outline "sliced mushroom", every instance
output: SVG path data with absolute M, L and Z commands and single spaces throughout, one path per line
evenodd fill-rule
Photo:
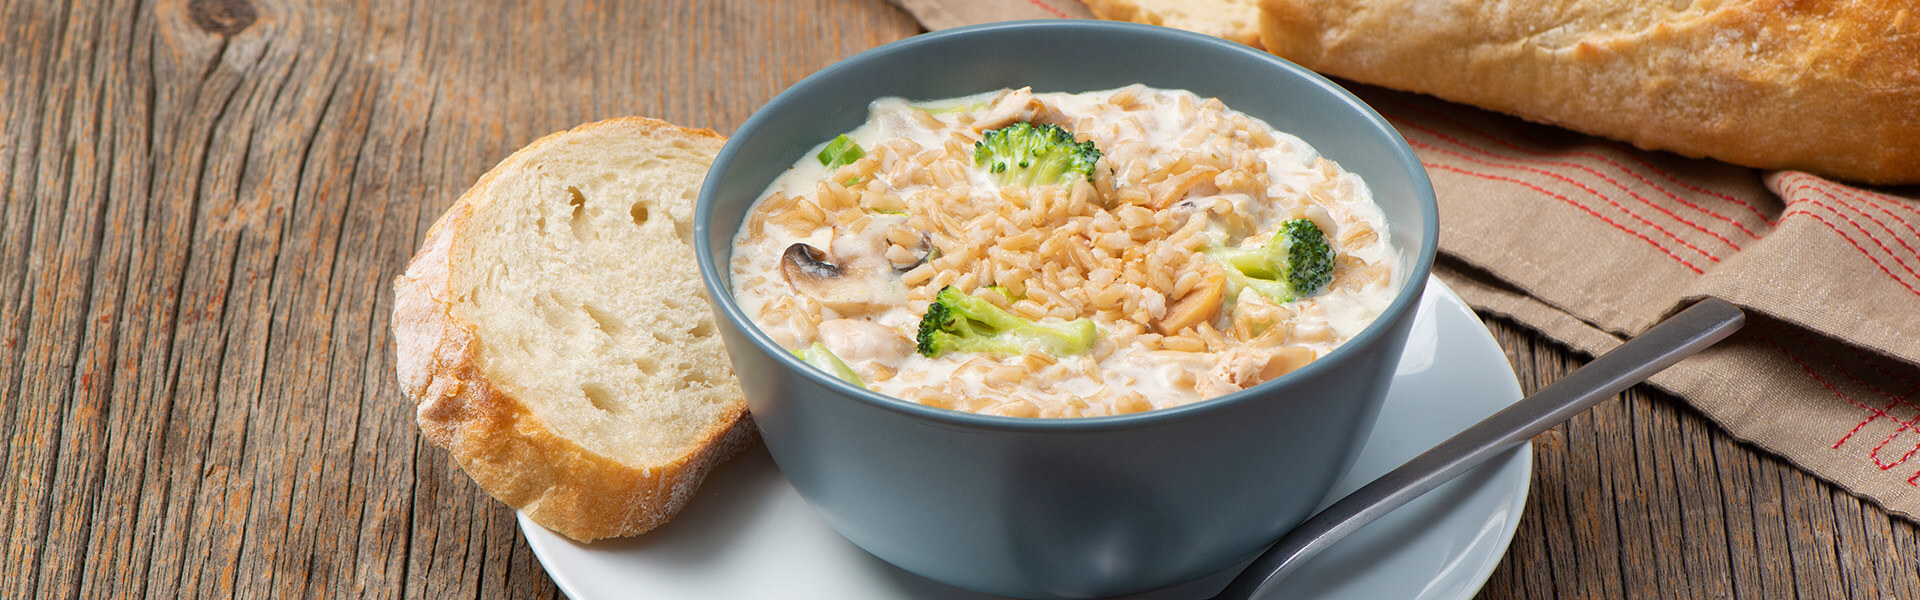
M 794 243 L 783 253 L 782 262 L 783 272 L 789 283 L 797 286 L 801 285 L 800 280 L 811 281 L 821 279 L 838 279 L 844 274 L 844 269 L 839 265 L 832 263 L 824 252 L 810 245 L 803 243 Z
M 794 290 L 820 303 L 827 308 L 846 316 L 864 313 L 874 308 L 876 300 L 865 269 L 835 261 L 819 249 L 804 243 L 794 243 L 782 255 L 781 270 L 784 278 Z

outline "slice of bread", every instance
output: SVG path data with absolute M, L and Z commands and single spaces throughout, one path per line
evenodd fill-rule
M 395 283 L 394 326 L 398 380 L 416 405 L 418 425 L 427 440 L 445 449 L 484 490 L 550 529 L 580 541 L 639 534 L 662 524 L 682 507 L 710 469 L 752 440 L 751 422 L 700 282 L 691 245 L 694 202 L 706 170 L 725 140 L 710 130 L 690 130 L 642 117 L 592 123 L 541 138 L 502 161 L 464 194 L 430 230 L 423 247 Z
M 1083 0 L 1085 4 L 1096 17 L 1107 20 L 1126 21 L 1172 27 L 1215 36 L 1260 48 L 1257 0 Z

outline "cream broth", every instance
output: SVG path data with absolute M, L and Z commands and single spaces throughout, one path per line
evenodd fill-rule
M 885 97 L 871 104 L 869 121 L 845 135 L 865 153 L 830 172 L 818 157 L 831 143 L 818 145 L 767 188 L 734 241 L 732 276 L 739 306 L 775 341 L 791 350 L 824 345 L 872 390 L 935 406 L 982 413 L 1046 417 L 1098 416 L 1177 406 L 1227 393 L 1276 377 L 1332 350 L 1367 326 L 1392 300 L 1405 270 L 1390 244 L 1384 218 L 1362 180 L 1319 156 L 1311 146 L 1260 121 L 1186 91 L 1131 87 L 1075 94 L 1006 90 L 930 102 Z M 936 294 L 947 286 L 1042 326 L 1060 326 L 1086 318 L 1098 328 L 1090 346 L 1076 351 L 957 351 L 929 357 L 916 351 L 916 334 Z M 1296 298 L 1273 298 L 1244 285 L 1217 252 L 1260 247 L 1291 219 L 1318 225 L 1333 253 L 1331 279 L 1322 290 Z M 1090 173 L 1035 185 L 1001 185 L 1000 177 L 974 159 L 982 133 L 1021 122 L 1055 125 L 1101 152 Z

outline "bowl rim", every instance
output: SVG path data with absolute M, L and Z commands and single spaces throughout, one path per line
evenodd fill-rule
M 730 320 L 757 351 L 776 356 L 775 362 L 820 386 L 867 405 L 949 427 L 1005 431 L 1099 433 L 1142 428 L 1199 418 L 1259 399 L 1334 368 L 1388 333 L 1390 323 L 1415 310 L 1437 252 L 1438 212 L 1431 180 L 1410 146 L 1386 119 L 1354 94 L 1329 79 L 1275 55 L 1224 39 L 1167 27 L 1090 19 L 1040 19 L 971 25 L 915 35 L 865 50 L 820 69 L 783 90 L 743 122 L 712 162 L 697 198 L 693 236 L 696 258 L 703 285 L 719 318 Z M 1287 374 L 1235 392 L 1183 405 L 1121 415 L 1063 418 L 1043 418 L 991 415 L 934 407 L 855 386 L 808 365 L 777 344 L 744 313 L 721 277 L 712 248 L 715 191 L 724 166 L 730 166 L 745 144 L 741 141 L 772 118 L 766 107 L 781 104 L 841 72 L 860 68 L 880 56 L 956 38 L 1004 32 L 1038 35 L 1061 28 L 1110 32 L 1114 35 L 1162 37 L 1250 57 L 1288 73 L 1340 101 L 1394 140 L 1386 149 L 1408 172 L 1420 208 L 1422 240 L 1397 295 L 1374 321 L 1332 351 Z M 728 231 L 729 247 L 735 232 Z

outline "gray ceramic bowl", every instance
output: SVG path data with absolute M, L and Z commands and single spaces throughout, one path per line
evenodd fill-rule
M 786 478 L 837 531 L 872 554 L 914 573 L 960 587 L 1007 596 L 1085 598 L 1147 591 L 1203 577 L 1246 559 L 1308 515 L 1351 464 L 1384 399 L 1434 255 L 1437 213 L 1428 179 L 1409 147 L 1382 118 L 1337 85 L 1292 64 L 1246 47 L 1172 29 L 1095 21 L 1033 21 L 978 26 L 921 35 L 859 54 L 812 75 L 772 100 L 739 128 L 714 163 L 699 197 L 695 227 L 698 262 L 725 341 L 765 444 Z M 1244 391 L 1187 406 L 1124 416 L 1055 420 L 986 416 L 933 408 L 855 388 L 801 363 L 752 325 L 733 299 L 728 271 L 732 241 L 752 200 L 808 149 L 865 121 L 869 102 L 885 95 L 931 100 L 1024 85 L 1039 91 L 1088 91 L 1134 84 L 1194 90 L 1296 135 L 1367 182 L 1386 215 L 1406 282 L 1382 317 L 1351 341 L 1296 372 Z

